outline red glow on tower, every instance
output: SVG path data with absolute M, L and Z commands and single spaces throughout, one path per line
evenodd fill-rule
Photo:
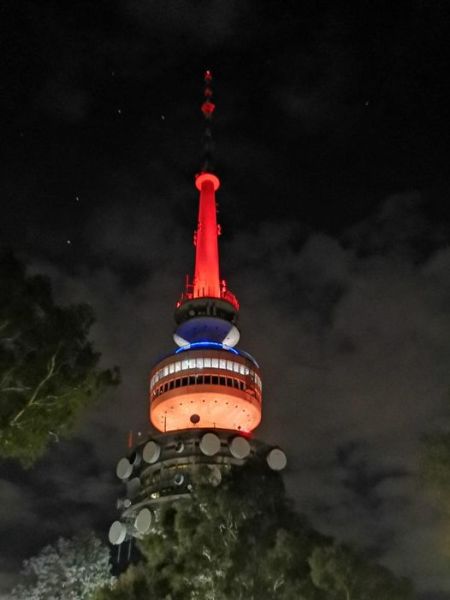
M 193 293 L 193 297 L 213 297 L 220 298 L 219 254 L 218 249 L 218 227 L 217 222 L 215 192 L 220 184 L 219 180 L 215 175 L 208 173 L 202 173 L 196 177 L 196 186 L 200 193 L 198 227 L 194 237 L 196 247 L 195 270 Z
M 235 310 L 239 310 L 239 304 L 236 297 L 227 289 L 225 280 L 220 280 L 218 238 L 220 227 L 217 222 L 217 211 L 215 193 L 220 186 L 219 178 L 209 170 L 206 162 L 201 173 L 196 176 L 195 184 L 200 193 L 197 229 L 194 234 L 194 244 L 196 248 L 194 278 L 191 284 L 187 278 L 185 290 L 177 304 L 178 308 L 184 301 L 199 298 L 216 298 L 225 300 L 233 306 Z M 212 72 L 207 70 L 204 75 L 204 96 L 205 100 L 200 107 L 207 123 L 205 136 L 206 144 L 206 154 L 209 154 L 211 137 L 210 123 L 216 105 L 211 100 L 213 93 L 211 86 L 212 78 Z

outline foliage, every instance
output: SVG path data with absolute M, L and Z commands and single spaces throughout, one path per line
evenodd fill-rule
M 155 529 L 141 541 L 140 548 L 146 561 L 125 573 L 112 589 L 99 592 L 95 600 L 230 600 L 341 600 L 339 584 L 335 584 L 336 592 L 330 592 L 333 579 L 328 573 L 329 565 L 319 550 L 333 547 L 331 539 L 318 533 L 301 517 L 293 511 L 285 497 L 281 476 L 252 463 L 233 472 L 217 488 L 197 482 L 191 498 L 162 508 Z M 384 568 L 366 563 L 362 558 L 354 561 L 359 583 L 368 575 L 372 578 L 369 589 L 378 591 L 370 599 L 397 600 L 411 598 L 407 593 L 400 595 L 401 584 Z M 366 600 L 369 596 L 352 595 L 349 600 Z M 335 561 L 336 567 L 347 569 L 345 562 Z
M 50 440 L 69 433 L 73 427 L 79 411 L 90 402 L 94 401 L 105 388 L 118 382 L 118 370 L 101 370 L 97 368 L 100 355 L 94 351 L 87 337 L 94 320 L 92 310 L 88 305 L 80 304 L 62 307 L 55 304 L 49 280 L 41 275 L 27 276 L 24 266 L 8 252 L 0 255 L 0 457 L 17 459 L 27 467 L 43 454 Z
M 405 600 L 412 598 L 412 590 L 408 581 L 402 578 L 397 578 L 387 569 L 379 565 L 368 562 L 353 550 L 345 546 L 333 544 L 328 546 L 315 547 L 309 560 L 311 571 L 311 577 L 316 587 L 327 592 L 327 597 L 331 600 L 372 600 L 376 599 Z
M 45 547 L 37 556 L 25 561 L 22 576 L 23 582 L 13 589 L 8 600 L 90 600 L 98 588 L 102 587 L 109 588 L 114 580 L 111 575 L 110 558 L 110 551 L 93 533 L 86 533 L 72 539 L 60 538 L 54 546 L 50 545 Z

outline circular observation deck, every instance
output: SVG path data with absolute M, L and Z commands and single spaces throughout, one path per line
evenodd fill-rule
M 262 387 L 259 368 L 253 360 L 234 349 L 214 348 L 214 345 L 205 343 L 196 348 L 194 343 L 189 349 L 182 349 L 160 361 L 151 371 L 150 380 L 150 421 L 158 430 L 163 432 L 187 429 L 226 429 L 247 432 L 254 430 L 261 420 Z

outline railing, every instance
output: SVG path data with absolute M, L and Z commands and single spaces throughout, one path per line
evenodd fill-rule
M 213 298 L 218 296 L 208 294 L 208 289 L 202 289 L 199 293 L 199 291 L 196 292 L 194 284 L 189 282 L 188 277 L 187 277 L 184 291 L 181 295 L 177 304 L 177 308 L 181 306 L 185 302 L 197 298 L 206 298 L 211 297 Z M 221 280 L 220 294 L 219 298 L 229 302 L 238 312 L 239 308 L 239 303 L 236 297 L 227 287 L 225 280 Z

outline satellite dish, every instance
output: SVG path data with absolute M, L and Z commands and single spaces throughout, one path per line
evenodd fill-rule
M 273 448 L 268 454 L 266 458 L 268 464 L 271 469 L 277 471 L 281 471 L 286 467 L 287 463 L 287 458 L 285 454 L 281 449 L 277 448 Z
M 235 347 L 238 342 L 240 338 L 240 333 L 236 326 L 233 325 L 227 335 L 223 340 L 223 344 L 224 344 L 230 347 Z
M 178 486 L 181 486 L 184 482 L 185 477 L 184 476 L 182 473 L 176 473 L 173 479 L 174 484 Z
M 202 453 L 208 456 L 213 456 L 219 452 L 221 445 L 220 439 L 216 434 L 212 433 L 207 433 L 202 436 L 199 446 Z
M 113 545 L 118 545 L 122 544 L 126 537 L 127 533 L 127 528 L 122 522 L 118 521 L 114 521 L 109 530 L 108 538 L 110 543 Z
M 158 460 L 160 456 L 161 450 L 160 446 L 155 441 L 151 440 L 144 446 L 143 451 L 143 457 L 144 461 L 150 464 L 154 463 Z
M 213 487 L 216 487 L 221 483 L 222 479 L 222 475 L 221 471 L 219 467 L 214 465 L 210 467 L 210 470 L 209 481 Z
M 135 477 L 127 482 L 127 495 L 129 498 L 133 498 L 137 495 L 139 491 L 141 486 L 141 482 L 139 478 Z
M 153 517 L 152 512 L 147 508 L 143 508 L 138 514 L 134 522 L 135 529 L 141 534 L 146 534 L 149 530 L 153 521 Z
M 123 458 L 119 460 L 119 461 L 116 468 L 116 474 L 118 478 L 123 480 L 128 478 L 131 475 L 133 468 L 131 464 L 127 458 Z
M 249 442 L 244 437 L 240 436 L 235 436 L 232 440 L 230 444 L 230 451 L 233 456 L 238 459 L 243 459 L 247 457 L 250 453 L 251 449 Z
M 139 452 L 138 451 L 134 451 L 129 457 L 129 460 L 133 467 L 135 467 L 139 466 L 141 462 L 141 458 L 142 458 Z

